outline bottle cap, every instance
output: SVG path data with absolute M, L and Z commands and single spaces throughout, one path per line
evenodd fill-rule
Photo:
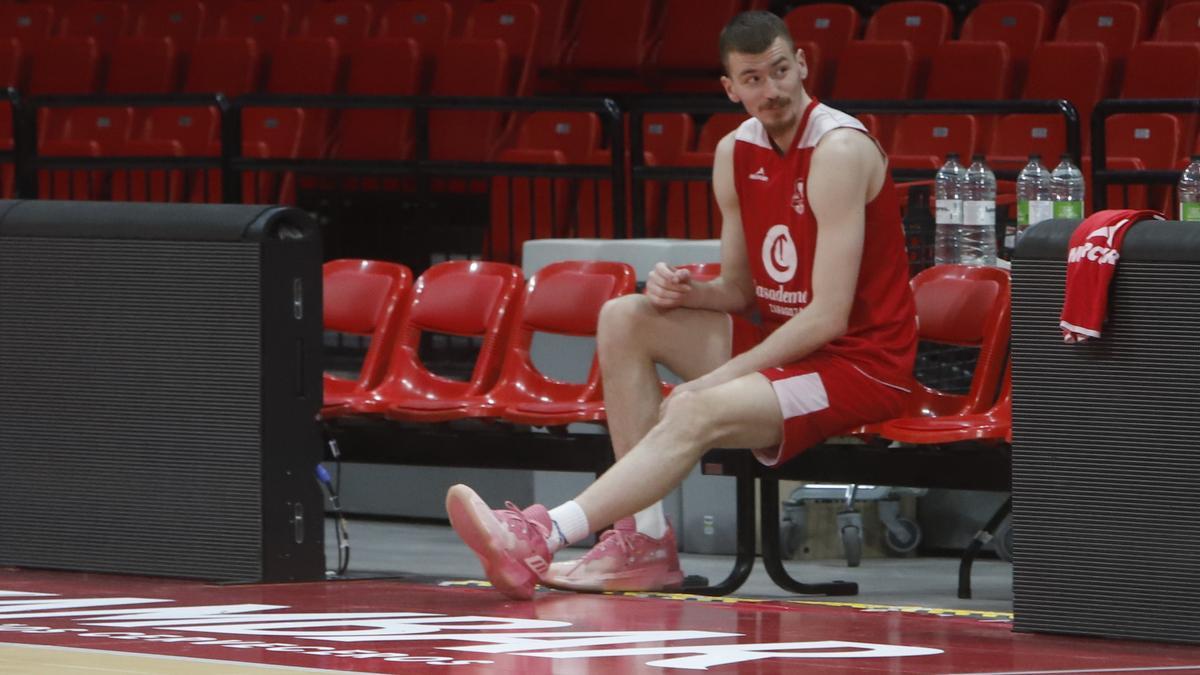
M 972 162 L 983 162 L 985 158 L 984 154 L 980 153 L 976 153 L 972 155 Z
M 1060 157 L 1061 160 L 1071 160 L 1072 158 L 1071 154 L 1067 152 L 1064 152 Z
M 1041 157 L 1040 153 L 1033 153 L 1029 155 L 1029 160 L 1032 161 L 1040 161 Z
M 951 152 L 946 154 L 946 161 L 954 160 L 958 160 L 961 156 L 955 152 Z
M 1194 162 L 1200 161 L 1200 154 L 1192 154 L 1190 158 L 1191 161 Z

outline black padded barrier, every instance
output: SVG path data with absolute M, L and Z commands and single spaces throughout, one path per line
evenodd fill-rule
M 1200 557 L 1200 412 L 1196 394 L 1200 376 L 1200 230 L 1194 223 L 1147 221 L 1133 225 L 1126 235 L 1111 290 L 1108 320 L 1099 339 L 1079 344 L 1064 344 L 1058 325 L 1063 299 L 1068 241 L 1079 221 L 1051 220 L 1032 227 L 1017 246 L 1013 262 L 1013 394 L 1014 605 L 1016 630 L 1200 644 L 1200 574 L 1196 562 Z
M 233 581 L 315 580 L 324 576 L 322 496 L 313 472 L 323 450 L 315 418 L 321 399 L 321 249 L 314 222 L 302 211 L 271 206 L 138 204 L 37 201 L 0 201 L 0 453 L 5 481 L 0 493 L 0 565 L 131 573 Z

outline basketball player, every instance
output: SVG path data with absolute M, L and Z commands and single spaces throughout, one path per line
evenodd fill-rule
M 616 464 L 575 499 L 548 511 L 543 505 L 492 511 L 468 486 L 456 485 L 447 494 L 447 508 L 453 527 L 480 558 L 491 584 L 511 598 L 530 598 L 537 583 L 574 590 L 658 590 L 678 587 L 682 580 L 674 536 L 659 502 L 687 476 L 704 452 L 715 447 L 749 447 L 766 466 L 785 461 L 827 437 L 898 415 L 910 384 L 916 344 L 916 323 L 900 214 L 881 147 L 855 118 L 818 103 L 803 89 L 808 65 L 779 18 L 764 11 L 735 16 L 720 35 L 720 52 L 726 74 L 720 79 L 730 100 L 741 103 L 752 117 L 720 141 L 715 153 L 713 185 L 723 218 L 720 278 L 702 283 L 660 262 L 648 279 L 645 293 L 609 301 L 599 317 L 598 348 Z M 555 552 L 612 523 L 614 527 L 579 561 L 550 563 Z M 659 362 L 687 380 L 662 400 L 655 366 Z M 761 329 L 733 316 L 757 306 Z

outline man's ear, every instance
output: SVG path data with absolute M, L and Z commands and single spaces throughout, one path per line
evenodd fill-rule
M 796 59 L 800 73 L 801 79 L 802 81 L 806 81 L 809 73 L 809 67 L 808 67 L 804 51 L 802 48 L 797 48 L 796 53 Z
M 728 98 L 735 103 L 740 103 L 740 99 L 733 90 L 733 81 L 727 76 L 721 76 L 720 80 L 722 85 L 724 88 Z

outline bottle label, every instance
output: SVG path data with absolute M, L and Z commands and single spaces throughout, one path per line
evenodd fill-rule
M 1017 226 L 1022 229 L 1030 224 L 1029 215 L 1029 200 L 1021 199 L 1017 201 Z
M 995 226 L 995 213 L 996 207 L 994 201 L 986 200 L 967 200 L 963 202 L 963 222 L 965 225 L 988 226 Z
M 1083 219 L 1083 206 L 1082 201 L 1057 201 L 1053 203 L 1053 218 L 1076 219 Z
M 1054 202 L 1047 200 L 1031 200 L 1029 204 L 1027 225 L 1033 225 L 1054 218 Z
M 957 224 L 962 223 L 962 215 L 963 203 L 961 200 L 949 199 L 938 199 L 936 202 L 936 211 L 935 220 L 936 224 Z
M 1188 202 L 1186 203 L 1180 203 L 1180 207 L 1179 211 L 1180 215 L 1180 220 L 1192 222 L 1200 222 L 1200 202 Z

